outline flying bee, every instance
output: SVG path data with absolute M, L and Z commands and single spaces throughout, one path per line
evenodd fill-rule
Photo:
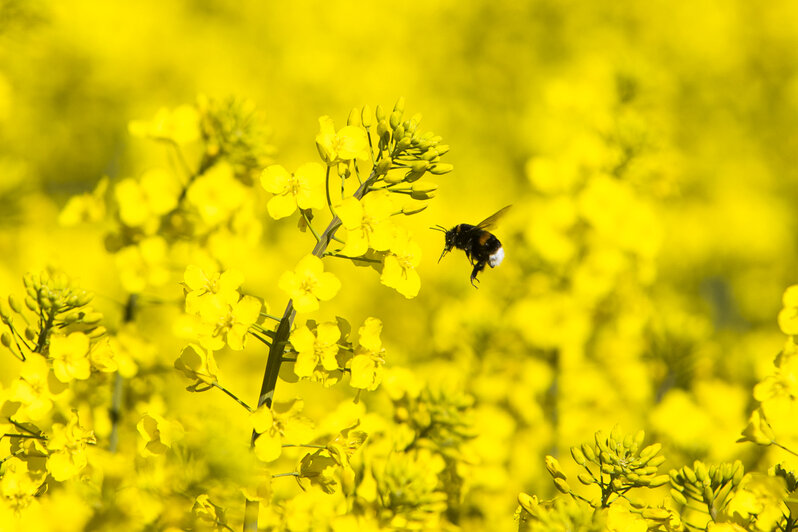
M 470 279 L 472 285 L 476 288 L 474 281 L 478 281 L 477 274 L 485 269 L 486 263 L 493 268 L 501 264 L 504 257 L 504 251 L 501 243 L 488 229 L 494 226 L 497 221 L 508 211 L 512 205 L 508 205 L 475 226 L 468 224 L 459 224 L 448 230 L 440 225 L 430 228 L 445 233 L 445 247 L 438 262 L 453 248 L 463 249 L 473 268 Z

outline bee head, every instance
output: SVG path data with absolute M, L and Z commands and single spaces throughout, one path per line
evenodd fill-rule
M 429 228 L 437 231 L 445 233 L 445 246 L 443 251 L 440 257 L 438 262 L 454 247 L 455 233 L 455 229 L 448 230 L 444 227 L 439 225 Z

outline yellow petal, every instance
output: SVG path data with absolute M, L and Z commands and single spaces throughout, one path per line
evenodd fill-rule
M 295 197 L 289 194 L 283 195 L 276 195 L 272 198 L 271 198 L 267 204 L 267 209 L 270 216 L 274 219 L 280 219 L 289 216 L 294 213 L 297 207 Z
M 341 282 L 335 275 L 329 272 L 324 272 L 319 277 L 319 281 L 313 290 L 313 294 L 319 299 L 325 301 L 332 299 L 341 288 Z
M 271 165 L 263 170 L 261 177 L 261 184 L 264 189 L 275 194 L 283 194 L 288 192 L 289 185 L 292 178 L 289 172 L 282 165 Z

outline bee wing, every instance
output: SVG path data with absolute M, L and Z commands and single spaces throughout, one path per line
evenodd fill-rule
M 495 224 L 501 217 L 505 215 L 512 205 L 508 205 L 501 209 L 497 212 L 479 223 L 476 227 L 479 229 L 487 229 L 495 225 Z

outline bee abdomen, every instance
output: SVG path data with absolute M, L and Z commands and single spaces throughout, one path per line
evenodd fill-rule
M 504 251 L 502 246 L 500 244 L 499 248 L 489 255 L 489 261 L 488 259 L 489 264 L 492 268 L 497 266 L 501 264 L 503 260 L 504 256 Z

